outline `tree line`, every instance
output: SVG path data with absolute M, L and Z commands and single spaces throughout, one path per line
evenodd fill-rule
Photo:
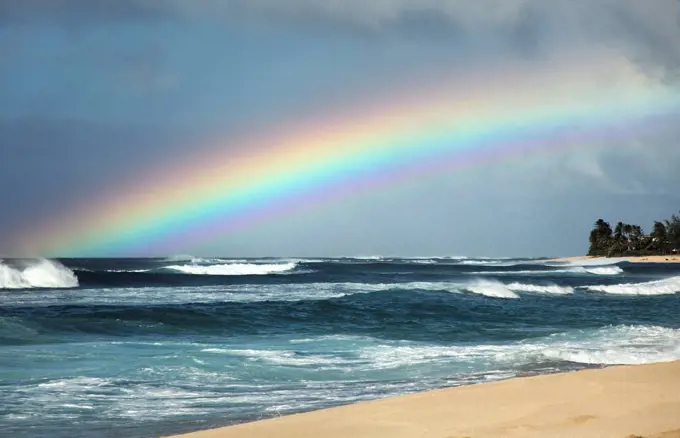
M 644 255 L 664 255 L 677 253 L 680 249 L 680 215 L 673 214 L 669 220 L 655 221 L 650 234 L 645 234 L 641 226 L 618 222 L 613 230 L 610 224 L 602 219 L 596 221 L 590 234 L 588 255 L 610 257 Z

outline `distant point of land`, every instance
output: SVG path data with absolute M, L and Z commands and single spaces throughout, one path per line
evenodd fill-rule
M 666 258 L 675 258 L 680 255 L 680 215 L 673 214 L 670 219 L 654 222 L 651 233 L 646 234 L 639 225 L 628 224 L 619 221 L 613 229 L 609 223 L 602 219 L 596 221 L 589 237 L 589 248 L 587 256 L 602 257 L 625 257 L 646 258 L 650 261 L 653 256 L 654 261 L 662 261 Z

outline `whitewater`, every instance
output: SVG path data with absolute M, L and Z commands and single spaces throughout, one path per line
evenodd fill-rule
M 631 264 L 621 260 L 556 263 L 543 259 L 450 257 L 405 258 L 373 256 L 333 258 L 208 258 L 182 255 L 153 259 L 122 259 L 0 260 L 0 431 L 8 436 L 35 437 L 110 436 L 111 430 L 124 437 L 162 436 L 407 393 L 514 377 L 620 364 L 638 364 L 680 359 L 680 265 Z

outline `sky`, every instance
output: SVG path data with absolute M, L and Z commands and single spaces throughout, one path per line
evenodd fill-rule
M 380 188 L 360 188 L 331 201 L 306 204 L 232 230 L 217 230 L 208 238 L 185 231 L 201 226 L 201 217 L 188 218 L 175 232 L 135 245 L 79 245 L 75 237 L 57 247 L 36 243 L 28 251 L 22 243 L 36 236 L 74 232 L 82 223 L 78 218 L 106 207 L 108 200 L 133 187 L 140 192 L 157 190 L 145 175 L 163 174 L 162 182 L 179 191 L 195 189 L 172 173 L 200 157 L 217 156 L 225 160 L 243 153 L 243 140 L 341 115 L 347 120 L 362 120 L 365 107 L 440 86 L 464 92 L 472 80 L 476 86 L 495 90 L 529 88 L 533 71 L 540 71 L 542 96 L 563 86 L 579 87 L 586 82 L 625 91 L 630 85 L 672 95 L 680 90 L 680 8 L 676 0 L 476 0 L 326 0 L 191 0 L 4 0 L 0 6 L 0 254 L 106 256 L 191 254 L 239 257 L 389 255 L 547 256 L 584 254 L 589 231 L 596 218 L 641 224 L 645 229 L 680 209 L 680 112 L 668 113 L 661 120 L 641 121 L 621 134 L 571 140 L 575 143 L 549 153 L 533 152 L 422 174 Z M 493 95 L 479 91 L 486 104 L 493 105 Z M 92 232 L 105 234 L 113 228 L 92 226 Z M 510 146 L 497 142 L 498 154 Z

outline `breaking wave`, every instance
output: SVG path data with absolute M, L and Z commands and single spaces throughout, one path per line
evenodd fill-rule
M 600 329 L 582 339 L 563 340 L 545 349 L 543 355 L 551 359 L 565 360 L 571 362 L 586 364 L 615 365 L 620 364 L 638 364 L 670 361 L 680 359 L 680 330 L 656 326 L 630 326 L 623 325 L 607 327 Z
M 609 266 L 619 264 L 628 260 L 625 258 L 594 258 L 592 259 L 573 260 L 566 262 L 556 262 L 555 266 L 571 266 L 594 267 Z
M 656 326 L 636 326 L 618 325 L 592 330 L 581 330 L 540 337 L 533 340 L 498 344 L 456 345 L 441 345 L 403 341 L 387 341 L 379 338 L 350 336 L 325 336 L 289 341 L 295 347 L 291 349 L 280 344 L 271 349 L 210 347 L 200 350 L 204 353 L 241 357 L 253 364 L 271 364 L 292 367 L 313 367 L 317 370 L 326 368 L 351 369 L 364 371 L 383 370 L 405 367 L 419 367 L 438 363 L 477 364 L 481 362 L 488 364 L 497 372 L 518 369 L 527 364 L 554 361 L 593 365 L 637 364 L 668 361 L 680 359 L 680 330 Z
M 166 269 L 177 271 L 187 274 L 198 275 L 233 276 L 242 275 L 262 275 L 286 273 L 293 270 L 297 267 L 296 263 L 288 262 L 290 263 L 270 264 L 234 263 L 210 265 L 206 266 L 196 265 L 175 265 L 163 267 Z
M 607 327 L 595 330 L 558 334 L 518 343 L 504 344 L 455 345 L 451 346 L 407 344 L 398 346 L 388 345 L 369 346 L 360 350 L 361 357 L 369 361 L 373 367 L 388 368 L 417 365 L 440 360 L 452 360 L 469 363 L 482 362 L 494 364 L 500 369 L 506 366 L 517 367 L 527 363 L 539 363 L 545 361 L 564 361 L 581 364 L 598 365 L 637 364 L 670 361 L 680 358 L 680 330 L 654 326 L 629 326 L 621 325 Z
M 518 263 L 509 262 L 504 259 L 487 259 L 483 260 L 473 259 L 462 259 L 457 263 L 461 265 L 478 266 L 513 266 Z
M 549 294 L 556 294 L 561 295 L 574 293 L 574 289 L 568 286 L 548 285 L 541 285 L 516 283 L 505 284 L 501 282 L 492 280 L 481 279 L 464 286 L 464 289 L 473 293 L 479 294 L 490 297 L 516 299 L 521 297 L 516 292 L 523 292 Z
M 479 280 L 465 286 L 465 289 L 473 293 L 495 298 L 515 299 L 519 298 L 519 296 L 500 282 L 489 280 Z
M 557 272 L 562 272 L 581 273 L 597 275 L 616 275 L 620 274 L 624 272 L 620 267 L 614 265 L 610 266 L 579 266 L 562 271 L 554 271 Z
M 0 289 L 54 288 L 70 288 L 79 287 L 78 279 L 74 272 L 59 263 L 55 261 L 41 259 L 36 261 L 32 261 L 22 265 L 12 266 L 6 264 L 0 260 Z
M 526 292 L 538 293 L 553 294 L 570 294 L 574 292 L 573 288 L 569 286 L 547 285 L 539 285 L 516 283 L 512 283 L 506 286 L 509 289 L 513 291 Z
M 664 279 L 641 283 L 633 283 L 610 285 L 602 285 L 586 286 L 585 289 L 595 292 L 600 292 L 612 294 L 627 295 L 655 295 L 674 294 L 680 292 L 680 276 Z
M 576 266 L 562 269 L 550 269 L 546 270 L 542 269 L 524 270 L 486 271 L 475 271 L 465 273 L 468 275 L 540 275 L 563 274 L 578 274 L 607 275 L 611 276 L 618 275 L 624 272 L 624 270 L 617 266 L 589 267 Z

